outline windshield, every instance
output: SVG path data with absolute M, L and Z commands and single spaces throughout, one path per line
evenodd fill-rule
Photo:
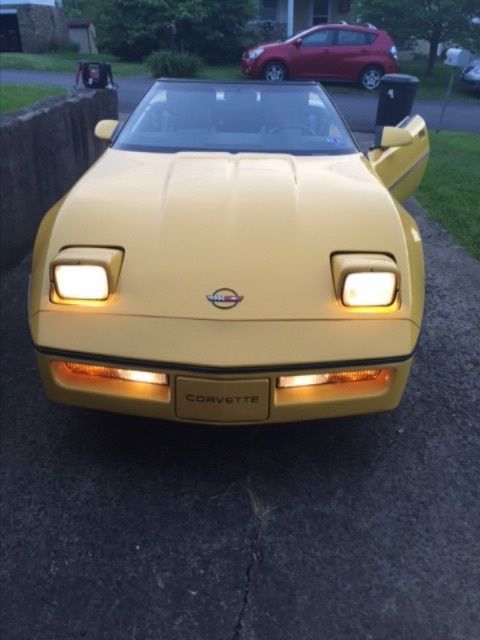
M 296 155 L 337 155 L 357 152 L 354 142 L 341 118 L 321 88 L 313 83 L 288 83 L 283 84 L 243 82 L 235 83 L 215 83 L 195 81 L 167 81 L 156 83 L 146 95 L 114 141 L 114 148 L 126 150 L 169 153 L 181 151 L 207 151 L 271 153 L 286 153 Z
M 288 37 L 282 42 L 286 43 L 290 43 L 295 41 L 317 30 L 318 28 L 319 27 L 315 26 L 298 33 L 293 34 L 293 35 Z

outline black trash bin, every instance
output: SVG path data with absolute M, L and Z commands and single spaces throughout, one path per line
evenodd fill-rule
M 385 74 L 380 81 L 380 92 L 378 102 L 377 113 L 375 126 L 395 126 L 411 113 L 419 81 L 417 77 L 404 74 Z

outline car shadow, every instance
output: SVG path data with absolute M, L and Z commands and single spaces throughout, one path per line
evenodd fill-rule
M 71 454 L 80 453 L 88 458 L 90 463 L 107 469 L 123 467 L 142 469 L 146 473 L 160 474 L 173 472 L 207 478 L 212 482 L 239 481 L 252 474 L 266 474 L 270 476 L 302 475 L 307 468 L 321 468 L 322 472 L 338 474 L 345 470 L 362 470 L 372 466 L 394 442 L 397 420 L 394 414 L 379 414 L 291 424 L 258 425 L 243 427 L 196 425 L 166 422 L 80 409 L 68 409 L 74 416 L 73 424 L 63 434 L 63 445 L 71 449 Z

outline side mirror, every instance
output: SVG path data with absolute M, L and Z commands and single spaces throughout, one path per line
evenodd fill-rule
M 406 146 L 412 143 L 412 135 L 405 129 L 389 126 L 384 126 L 377 129 L 375 137 L 374 147 L 385 149 L 392 147 Z
M 297 39 L 293 41 L 293 45 L 298 48 L 299 47 L 301 46 L 302 42 L 302 38 L 297 38 Z
M 100 139 L 107 141 L 110 141 L 116 128 L 120 122 L 117 120 L 102 120 L 97 123 L 94 132 L 95 136 Z

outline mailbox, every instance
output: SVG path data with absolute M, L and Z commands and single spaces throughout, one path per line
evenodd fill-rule
M 444 61 L 444 64 L 454 67 L 463 67 L 467 66 L 471 58 L 471 54 L 469 50 L 458 48 L 449 48 L 446 53 L 446 57 Z

